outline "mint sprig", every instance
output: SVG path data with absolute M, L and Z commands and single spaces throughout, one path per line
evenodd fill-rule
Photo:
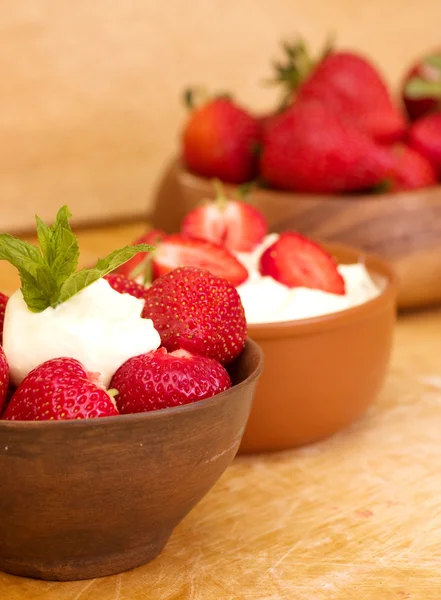
M 129 260 L 139 252 L 149 252 L 155 248 L 147 244 L 140 244 L 116 250 L 103 259 L 99 259 L 94 267 L 76 271 L 79 259 L 79 250 L 78 241 L 69 224 L 70 213 L 66 205 L 58 211 L 54 225 L 48 226 L 36 215 L 38 247 L 8 234 L 0 234 L 0 260 L 6 260 L 18 269 L 21 281 L 21 288 L 25 302 L 31 312 L 40 312 L 49 307 L 54 308 Z

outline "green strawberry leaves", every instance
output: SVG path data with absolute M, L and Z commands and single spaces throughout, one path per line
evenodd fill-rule
M 58 211 L 55 223 L 49 227 L 36 215 L 37 235 L 40 248 L 8 234 L 0 234 L 0 260 L 6 260 L 16 267 L 20 275 L 23 297 L 29 309 L 33 312 L 40 312 L 49 307 L 55 307 L 75 295 L 83 289 L 126 262 L 139 252 L 149 252 L 155 248 L 147 244 L 139 244 L 135 246 L 128 246 L 113 252 L 105 258 L 99 259 L 93 268 L 86 268 L 76 272 L 79 259 L 79 250 L 78 241 L 69 224 L 70 213 L 66 205 Z

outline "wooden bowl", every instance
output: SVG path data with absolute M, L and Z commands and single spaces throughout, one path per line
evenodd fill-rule
M 311 237 L 332 242 L 341 242 L 383 256 L 391 262 L 400 278 L 398 304 L 399 308 L 417 308 L 441 302 L 441 185 L 433 188 L 392 194 L 375 195 L 343 196 L 308 195 L 260 189 L 253 191 L 249 200 L 264 212 L 268 220 L 270 230 L 277 232 L 293 229 Z M 213 187 L 211 181 L 194 175 L 183 169 L 178 161 L 173 161 L 162 178 L 156 194 L 150 219 L 153 225 L 170 232 L 178 231 L 184 215 L 203 199 L 213 197 Z
M 174 528 L 218 480 L 237 452 L 248 417 L 256 384 L 263 366 L 263 355 L 257 344 L 248 339 L 245 351 L 231 366 L 233 388 L 212 398 L 180 407 L 139 414 L 86 420 L 54 422 L 26 422 L 0 421 L 0 570 L 17 575 L 53 580 L 72 580 L 101 577 L 134 568 L 155 558 L 165 545 Z
M 389 265 L 377 257 L 339 244 L 327 246 L 341 264 L 363 261 L 375 281 L 383 286 L 379 296 L 361 305 L 340 312 L 302 320 L 269 324 L 249 325 L 249 333 L 259 344 L 265 354 L 265 368 L 258 385 L 251 413 L 241 445 L 240 452 L 265 452 L 292 448 L 320 440 L 333 434 L 358 419 L 375 399 L 384 381 L 392 346 L 395 317 L 397 282 L 393 271 Z

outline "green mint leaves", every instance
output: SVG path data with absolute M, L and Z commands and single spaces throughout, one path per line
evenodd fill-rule
M 149 252 L 155 248 L 147 244 L 140 244 L 116 250 L 105 258 L 99 259 L 94 268 L 86 268 L 76 272 L 79 258 L 79 250 L 78 241 L 69 224 L 70 213 L 66 205 L 58 211 L 55 223 L 49 227 L 36 215 L 37 235 L 40 248 L 8 234 L 0 234 L 0 260 L 6 260 L 16 267 L 20 275 L 23 297 L 29 309 L 33 312 L 40 312 L 51 306 L 55 307 L 73 296 L 83 289 L 128 261 L 139 252 Z

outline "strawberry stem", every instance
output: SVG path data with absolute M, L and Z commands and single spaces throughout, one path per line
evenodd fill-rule
M 224 211 L 228 204 L 229 200 L 225 192 L 224 187 L 222 183 L 219 179 L 214 179 L 213 182 L 216 194 L 216 198 L 215 201 L 220 211 Z
M 406 96 L 413 99 L 430 98 L 437 99 L 441 99 L 441 81 L 427 81 L 419 77 L 415 77 L 410 79 L 405 88 L 405 92 Z

